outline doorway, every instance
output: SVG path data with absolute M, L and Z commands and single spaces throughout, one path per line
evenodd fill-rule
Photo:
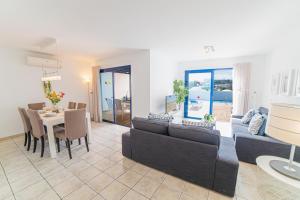
M 124 126 L 131 127 L 131 113 L 132 108 L 131 93 L 131 66 L 125 66 L 103 69 L 100 70 L 101 96 L 103 121 L 109 122 Z
M 203 118 L 205 114 L 213 114 L 217 121 L 222 121 L 226 122 L 230 120 L 231 115 L 232 111 L 232 68 L 223 68 L 219 69 L 193 70 L 187 70 L 185 73 L 185 84 L 188 89 L 189 93 L 185 101 L 184 113 L 184 117 L 188 118 L 201 119 Z

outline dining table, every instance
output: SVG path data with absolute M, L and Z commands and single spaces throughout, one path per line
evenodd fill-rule
M 41 118 L 43 122 L 43 125 L 47 127 L 47 131 L 49 146 L 51 158 L 56 158 L 57 153 L 56 148 L 56 143 L 54 133 L 54 126 L 61 125 L 59 124 L 64 124 L 64 113 L 66 110 L 62 111 L 61 111 L 58 113 L 41 112 L 40 115 Z M 91 121 L 90 113 L 88 112 L 86 112 L 86 116 L 87 132 L 88 142 L 91 143 L 92 141 Z

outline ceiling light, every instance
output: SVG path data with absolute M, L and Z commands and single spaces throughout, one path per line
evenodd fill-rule
M 61 76 L 57 75 L 55 76 L 44 76 L 40 79 L 43 81 L 50 81 L 61 80 Z

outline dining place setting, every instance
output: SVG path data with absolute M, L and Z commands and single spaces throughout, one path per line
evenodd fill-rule
M 40 142 L 41 148 L 40 156 L 44 157 L 45 142 L 48 142 L 51 156 L 54 159 L 60 151 L 60 146 L 61 142 L 64 142 L 68 150 L 69 158 L 72 159 L 71 147 L 75 139 L 81 146 L 81 139 L 83 139 L 86 146 L 87 152 L 89 152 L 89 144 L 92 140 L 91 133 L 91 124 L 90 113 L 86 111 L 87 104 L 85 103 L 68 102 L 68 106 L 66 108 L 60 107 L 60 109 L 57 105 L 63 98 L 65 94 L 61 92 L 57 93 L 53 91 L 46 96 L 52 104 L 53 106 L 47 107 L 45 102 L 28 103 L 28 108 L 19 107 L 18 110 L 22 119 L 25 134 L 24 145 L 27 149 L 27 151 L 30 151 L 32 140 L 33 142 L 33 153 L 35 153 Z

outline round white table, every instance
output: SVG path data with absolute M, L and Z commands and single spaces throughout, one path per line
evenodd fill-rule
M 259 169 L 258 170 L 258 175 L 260 182 L 257 188 L 262 199 L 265 200 L 269 199 L 280 200 L 285 199 L 285 200 L 289 199 L 293 200 L 298 199 L 300 200 L 300 181 L 293 179 L 282 174 L 274 170 L 269 164 L 271 160 L 280 160 L 288 162 L 288 160 L 286 159 L 274 156 L 259 156 L 256 160 L 257 165 Z M 300 166 L 300 164 L 294 162 L 294 164 Z

